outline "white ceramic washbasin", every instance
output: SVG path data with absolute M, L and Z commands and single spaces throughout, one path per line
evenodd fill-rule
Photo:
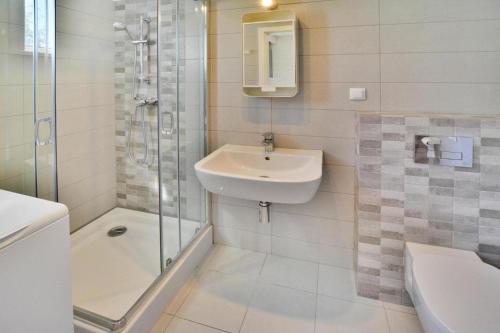
M 218 194 L 244 199 L 275 203 L 298 204 L 310 201 L 318 190 L 322 176 L 322 150 L 302 150 L 277 148 L 272 152 L 265 155 L 263 147 L 251 146 L 225 145 L 198 162 L 195 166 L 196 173 L 200 181 L 208 191 Z

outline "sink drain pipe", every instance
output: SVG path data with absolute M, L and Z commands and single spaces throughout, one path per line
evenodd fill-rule
M 260 201 L 259 204 L 259 222 L 262 224 L 269 224 L 270 222 L 270 208 L 271 204 L 270 202 L 266 202 Z

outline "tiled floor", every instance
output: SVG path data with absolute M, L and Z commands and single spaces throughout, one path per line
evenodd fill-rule
M 224 246 L 216 246 L 210 255 L 196 273 L 182 288 L 172 303 L 166 309 L 164 314 L 151 333 L 215 333 L 219 332 L 242 333 L 273 333 L 277 332 L 300 333 L 423 333 L 418 320 L 413 309 L 363 298 L 356 295 L 353 272 L 345 269 L 270 255 Z

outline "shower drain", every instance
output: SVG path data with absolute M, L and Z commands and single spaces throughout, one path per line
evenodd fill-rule
M 118 226 L 111 228 L 107 233 L 107 235 L 110 237 L 115 237 L 123 235 L 127 231 L 127 227 L 123 226 Z

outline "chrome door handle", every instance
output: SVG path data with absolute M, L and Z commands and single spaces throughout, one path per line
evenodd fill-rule
M 37 146 L 44 146 L 52 144 L 53 142 L 52 138 L 53 134 L 53 128 L 52 117 L 45 117 L 47 118 L 42 118 L 37 120 L 35 124 L 35 142 Z M 48 138 L 44 140 L 40 140 L 40 125 L 43 123 L 48 123 L 49 125 L 50 132 Z
M 173 112 L 162 112 L 161 115 L 161 121 L 160 119 L 161 125 L 161 131 L 162 135 L 167 136 L 171 136 L 174 132 L 174 116 Z M 165 120 L 165 115 L 168 115 L 170 122 L 169 127 L 165 126 L 164 118 Z

